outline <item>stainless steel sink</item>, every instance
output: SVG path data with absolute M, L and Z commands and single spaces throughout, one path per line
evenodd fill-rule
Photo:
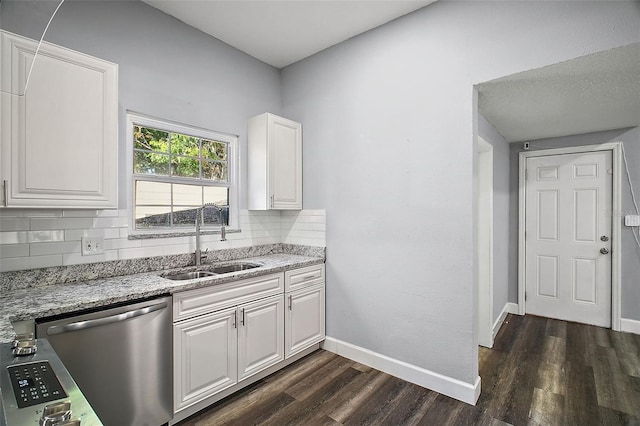
M 241 271 L 256 268 L 262 266 L 258 264 L 248 263 L 234 263 L 234 264 L 219 266 L 211 268 L 208 270 L 216 274 L 222 274 Z
M 193 271 L 191 272 L 185 272 L 171 273 L 164 275 L 164 279 L 165 278 L 172 280 L 187 280 L 212 276 L 216 275 L 216 273 L 208 271 Z

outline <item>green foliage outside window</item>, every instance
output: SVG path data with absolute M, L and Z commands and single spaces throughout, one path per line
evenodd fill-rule
M 134 126 L 134 173 L 195 178 L 224 182 L 228 181 L 227 160 L 228 147 L 226 143 L 140 126 Z

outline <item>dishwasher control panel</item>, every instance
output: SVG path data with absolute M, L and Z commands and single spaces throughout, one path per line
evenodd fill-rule
M 67 395 L 53 371 L 48 361 L 21 364 L 7 367 L 18 408 L 22 408 L 67 397 Z

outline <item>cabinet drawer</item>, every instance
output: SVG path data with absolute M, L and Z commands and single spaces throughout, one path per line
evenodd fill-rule
M 175 293 L 173 299 L 174 322 L 206 313 L 211 312 L 272 295 L 282 293 L 284 288 L 284 273 L 258 277 L 181 292 Z
M 324 282 L 325 278 L 325 264 L 321 264 L 288 271 L 285 272 L 285 291 L 291 291 L 308 286 Z

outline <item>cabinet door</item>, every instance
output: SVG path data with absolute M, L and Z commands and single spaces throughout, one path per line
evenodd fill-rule
M 238 376 L 240 381 L 284 359 L 284 307 L 283 294 L 264 299 L 260 301 L 243 305 L 238 308 Z
M 44 42 L 35 57 L 36 41 L 2 32 L 2 131 L 1 140 L 2 162 L 2 181 L 5 186 L 3 204 L 11 207 L 117 208 L 117 107 L 117 65 L 77 52 Z M 33 66 L 25 93 L 25 87 L 32 62 Z
M 271 209 L 302 209 L 302 145 L 301 124 L 296 122 L 269 114 L 269 186 L 271 197 Z
M 285 356 L 287 358 L 325 339 L 325 291 L 324 284 L 321 284 L 295 291 L 286 294 L 286 298 L 287 308 L 285 318 Z
M 176 412 L 237 383 L 237 348 L 236 309 L 233 308 L 174 324 L 174 408 Z

